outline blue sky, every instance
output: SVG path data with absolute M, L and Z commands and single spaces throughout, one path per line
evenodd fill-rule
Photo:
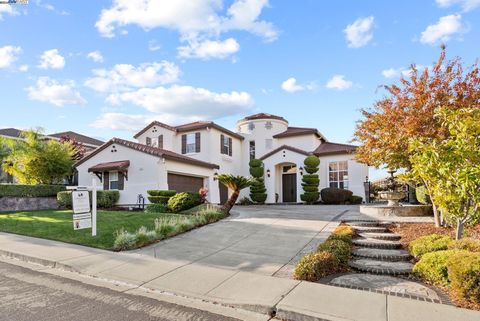
M 48 132 L 72 130 L 105 139 L 115 136 L 129 139 L 146 123 L 154 119 L 174 124 L 200 119 L 210 119 L 232 129 L 235 121 L 248 114 L 259 112 L 273 113 L 287 118 L 292 126 L 316 127 L 331 141 L 346 143 L 351 140 L 360 109 L 370 106 L 385 94 L 378 86 L 398 81 L 400 73 L 413 62 L 426 67 L 438 58 L 440 43 L 447 43 L 448 57 L 460 56 L 467 65 L 479 58 L 480 20 L 480 0 L 346 1 L 215 0 L 69 1 L 31 0 L 26 6 L 11 6 L 0 4 L 0 68 L 1 108 L 0 127 L 30 128 L 40 126 Z

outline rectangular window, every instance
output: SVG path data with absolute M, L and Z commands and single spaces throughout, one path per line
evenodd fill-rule
M 249 150 L 250 160 L 253 159 L 255 159 L 255 141 L 250 141 L 249 144 Z
M 273 140 L 271 139 L 266 139 L 265 142 L 265 149 L 267 150 L 271 150 L 273 147 Z
M 147 146 L 151 146 L 152 145 L 152 141 L 150 137 L 146 137 L 146 144 Z
M 196 151 L 196 137 L 195 133 L 191 133 L 186 135 L 186 153 L 195 153 Z
M 226 136 L 222 135 L 222 149 L 221 153 L 226 155 L 230 155 L 230 138 Z
M 338 162 L 330 162 L 329 165 L 329 186 L 332 187 L 343 189 L 348 189 L 349 185 L 348 178 L 348 162 L 346 161 L 340 161 Z
M 110 172 L 109 175 L 109 189 L 112 190 L 118 190 L 118 172 L 114 171 L 116 172 Z

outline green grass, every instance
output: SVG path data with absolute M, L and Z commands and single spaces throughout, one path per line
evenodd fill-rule
M 91 229 L 86 229 L 74 231 L 72 220 L 72 211 L 68 210 L 58 211 L 48 211 L 32 211 L 5 213 L 0 213 L 0 231 L 66 242 L 104 249 L 112 250 L 114 242 L 114 232 L 123 227 L 130 232 L 135 232 L 139 227 L 144 226 L 150 229 L 154 229 L 154 220 L 159 217 L 172 215 L 173 214 L 132 212 L 106 211 L 97 211 L 97 237 L 91 237 Z

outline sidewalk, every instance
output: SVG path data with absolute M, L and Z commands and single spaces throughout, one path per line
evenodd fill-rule
M 236 307 L 247 310 L 268 314 L 276 313 L 278 319 L 298 320 L 412 321 L 446 320 L 476 321 L 480 319 L 480 312 L 473 311 L 442 305 L 379 294 L 269 276 L 232 270 L 215 268 L 193 263 L 187 264 L 180 262 L 162 260 L 135 253 L 117 253 L 70 244 L 4 233 L 0 233 L 0 255 L 99 278 L 124 283 L 132 289 L 145 289 L 178 295 Z

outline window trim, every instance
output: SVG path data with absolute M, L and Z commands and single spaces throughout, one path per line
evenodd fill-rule
M 348 189 L 349 187 L 349 171 L 348 160 L 344 160 L 346 161 L 332 161 L 328 163 L 328 186 L 337 188 L 342 189 Z M 337 175 L 337 180 L 331 180 L 330 178 L 330 174 L 332 173 L 336 173 Z M 341 172 L 346 173 L 347 178 L 345 181 L 345 175 L 343 180 L 340 180 L 340 174 Z M 346 165 L 346 169 L 340 170 L 340 163 L 345 163 Z M 330 170 L 331 164 L 336 164 L 336 170 Z M 340 187 L 340 183 L 344 183 L 342 187 Z M 335 186 L 332 186 L 332 184 L 335 184 Z
M 196 153 L 196 133 L 188 133 L 184 135 L 186 135 L 185 146 L 186 154 L 192 154 Z M 193 143 L 191 142 L 189 143 L 189 137 L 192 137 L 193 141 Z M 189 149 L 189 145 L 191 145 L 190 146 L 192 150 Z
M 109 174 L 109 190 L 120 190 L 118 189 L 119 179 L 119 172 L 117 171 L 110 171 Z M 112 188 L 112 182 L 116 182 L 117 184 L 116 188 Z M 116 180 L 112 180 L 112 178 L 115 173 L 116 177 Z
M 222 147 L 221 154 L 228 156 L 230 155 L 230 137 L 225 135 L 222 135 Z

